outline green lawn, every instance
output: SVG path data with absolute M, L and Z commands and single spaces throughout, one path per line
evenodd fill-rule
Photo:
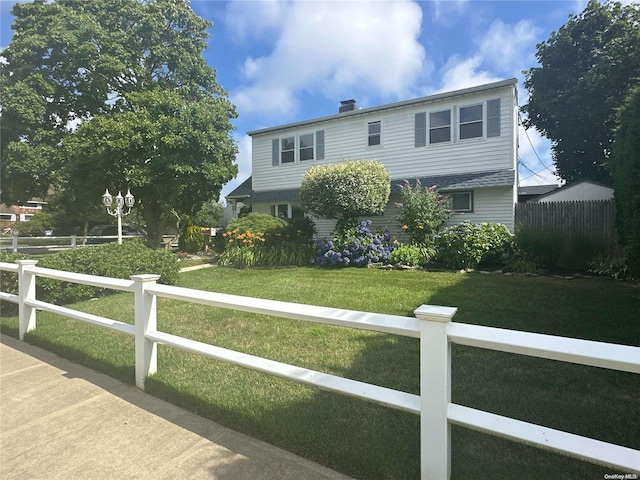
M 421 304 L 457 306 L 455 321 L 640 346 L 640 286 L 601 279 L 564 280 L 555 278 L 361 269 L 327 270 L 313 269 L 237 270 L 218 267 L 181 274 L 179 286 L 303 303 L 408 316 Z M 159 347 L 159 373 L 147 381 L 147 391 L 211 419 L 361 479 L 419 479 L 419 417 L 321 391 L 165 347 Z M 640 383 L 635 375 L 454 345 L 452 398 L 454 402 L 523 420 L 640 449 L 638 403 Z M 158 305 L 158 325 L 163 331 L 284 362 L 419 394 L 418 340 L 375 333 L 299 322 L 161 299 Z M 452 428 L 453 478 L 543 478 L 562 475 L 568 478 L 600 478 L 613 471 L 456 427 Z M 133 383 L 133 338 L 39 311 L 37 328 L 26 340 Z M 134 315 L 132 294 L 119 294 L 74 305 L 78 309 L 130 322 Z M 2 332 L 17 336 L 17 319 L 2 317 Z

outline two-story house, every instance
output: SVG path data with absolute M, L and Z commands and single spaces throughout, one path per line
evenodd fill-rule
M 449 196 L 453 210 L 461 214 L 451 218 L 450 223 L 465 221 L 502 223 L 512 230 L 514 225 L 514 206 L 517 201 L 517 80 L 512 79 L 359 110 L 353 100 L 343 101 L 337 114 L 248 132 L 252 139 L 252 177 L 227 197 L 233 200 L 251 204 L 254 212 L 290 217 L 300 214 L 299 189 L 306 171 L 312 165 L 343 162 L 349 160 L 378 160 L 384 164 L 392 179 L 392 194 L 384 216 L 371 218 L 375 226 L 388 226 L 395 234 L 399 233 L 396 202 L 400 199 L 398 186 L 404 179 L 413 182 L 418 178 L 424 186 L 436 185 L 440 192 Z M 319 236 L 330 235 L 335 222 L 317 218 Z

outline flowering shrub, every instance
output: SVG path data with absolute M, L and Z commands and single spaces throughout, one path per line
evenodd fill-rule
M 233 221 L 222 235 L 225 247 L 220 259 L 222 264 L 232 264 L 240 267 L 290 265 L 305 265 L 312 254 L 312 239 L 315 232 L 315 224 L 309 219 L 305 217 L 293 219 L 289 223 L 283 219 L 264 214 L 253 213 Z
M 353 266 L 360 267 L 379 262 L 386 263 L 393 248 L 388 228 L 383 234 L 373 233 L 370 229 L 371 221 L 367 220 L 354 227 L 338 233 L 334 236 L 332 240 L 320 239 L 316 241 L 316 257 L 311 259 L 310 263 L 322 266 L 331 266 L 340 267 Z
M 465 222 L 457 225 L 445 228 L 436 238 L 437 245 L 440 259 L 453 268 L 475 268 L 483 261 L 506 262 L 513 245 L 513 238 L 504 225 L 487 223 L 475 224 Z
M 414 188 L 405 180 L 400 186 L 402 203 L 396 204 L 401 210 L 397 218 L 402 228 L 409 236 L 412 243 L 428 245 L 433 244 L 435 234 L 443 227 L 446 220 L 452 215 L 452 211 L 448 208 L 448 201 L 446 196 L 439 195 L 436 190 L 436 186 L 424 187 L 417 178 Z

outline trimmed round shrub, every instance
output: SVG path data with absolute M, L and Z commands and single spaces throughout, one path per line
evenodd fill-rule
M 390 177 L 383 164 L 377 161 L 365 161 L 359 160 L 340 163 L 314 166 L 308 169 L 302 181 L 300 192 L 300 197 L 303 208 L 308 212 L 322 218 L 333 219 L 347 219 L 365 216 L 382 214 L 389 199 L 390 191 Z
M 451 268 L 476 268 L 482 261 L 503 263 L 508 259 L 508 255 L 512 247 L 513 237 L 504 225 L 487 223 L 475 224 L 466 222 L 443 229 L 436 237 L 436 243 L 438 251 L 438 258 Z

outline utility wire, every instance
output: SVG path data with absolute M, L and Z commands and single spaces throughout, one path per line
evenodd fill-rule
M 546 170 L 555 175 L 555 172 L 545 165 L 545 164 L 541 159 L 533 145 L 531 139 L 528 134 L 528 130 L 524 127 L 524 131 L 532 150 L 539 161 L 543 166 Z M 519 111 L 518 113 L 518 117 L 521 125 L 523 125 L 523 122 Z

